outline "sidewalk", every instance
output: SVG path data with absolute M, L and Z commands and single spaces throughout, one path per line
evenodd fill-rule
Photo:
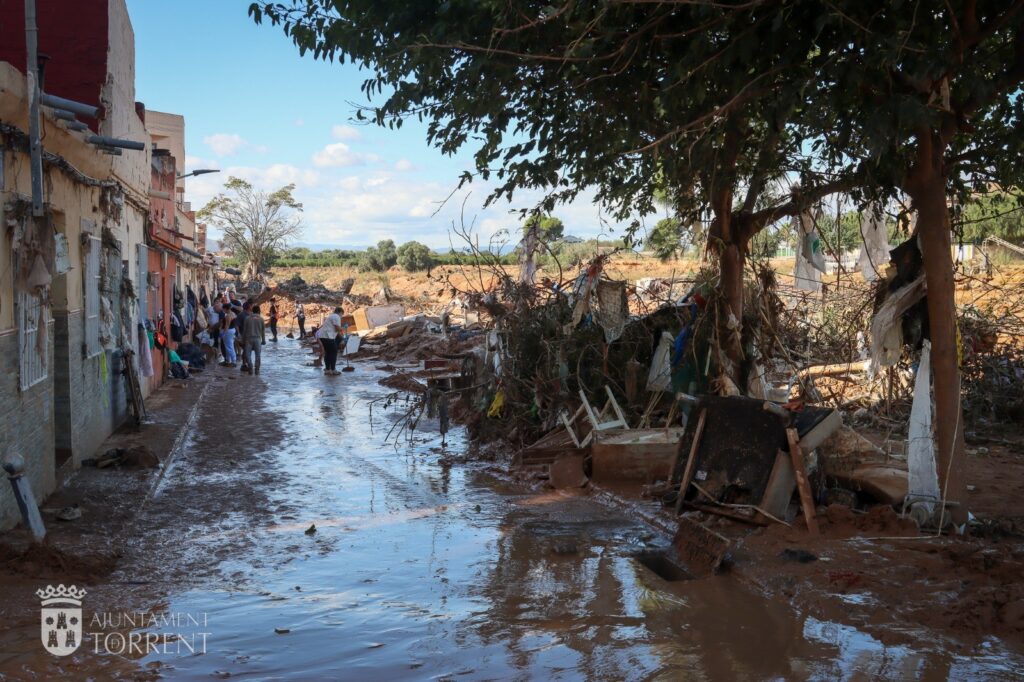
M 214 366 L 188 380 L 170 380 L 148 399 L 146 404 L 149 420 L 138 428 L 127 424 L 110 436 L 93 456 L 98 457 L 110 449 L 144 446 L 161 460 L 159 467 L 113 466 L 101 469 L 87 465 L 69 475 L 52 495 L 39 503 L 47 533 L 46 541 L 37 547 L 32 547 L 29 533 L 21 525 L 0 537 L 0 579 L 9 586 L 23 580 L 38 582 L 49 578 L 87 583 L 102 579 L 115 569 L 135 520 L 179 449 L 194 419 L 206 390 L 223 370 Z M 81 510 L 81 519 L 61 522 L 55 515 L 60 509 L 77 504 Z

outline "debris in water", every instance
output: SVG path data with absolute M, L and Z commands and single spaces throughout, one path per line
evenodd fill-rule
M 306 535 L 314 535 L 317 531 L 316 527 L 314 522 L 305 532 Z
M 56 519 L 64 521 L 71 521 L 79 519 L 82 517 L 82 511 L 77 503 L 63 508 L 56 513 Z
M 819 559 L 817 555 L 802 549 L 786 548 L 779 555 L 783 560 L 790 561 L 794 561 L 800 563 L 810 563 Z
M 287 628 L 276 628 L 275 626 L 274 630 L 276 634 L 287 634 L 291 632 L 291 630 Z

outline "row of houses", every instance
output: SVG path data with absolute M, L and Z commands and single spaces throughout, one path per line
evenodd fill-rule
M 135 45 L 125 0 L 46 0 L 27 21 L 25 0 L 0 0 L 0 259 L 0 460 L 19 454 L 37 499 L 42 499 L 125 422 L 129 414 L 129 391 L 124 369 L 129 362 L 138 377 L 143 398 L 158 388 L 167 374 L 164 350 L 149 346 L 151 332 L 170 333 L 176 311 L 185 313 L 188 301 L 213 288 L 213 258 L 205 253 L 205 232 L 184 196 L 185 122 L 182 116 L 149 110 L 135 99 Z M 10 485 L 0 485 L 0 530 L 14 526 L 20 517 Z M 41 184 L 33 195 L 32 120 L 37 119 L 42 161 Z M 28 68 L 28 54 L 37 38 L 37 75 Z M 36 118 L 30 107 L 36 83 L 43 103 Z

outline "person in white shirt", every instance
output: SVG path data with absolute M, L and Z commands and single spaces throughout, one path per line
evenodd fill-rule
M 337 375 L 341 373 L 336 370 L 336 365 L 338 353 L 338 337 L 342 333 L 341 316 L 343 311 L 341 307 L 336 307 L 319 328 L 316 333 L 324 351 L 324 375 Z

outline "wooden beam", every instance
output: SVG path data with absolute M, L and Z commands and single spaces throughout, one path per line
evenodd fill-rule
M 702 407 L 698 420 L 685 468 L 680 482 L 680 486 L 676 504 L 676 511 L 677 516 L 681 510 L 684 497 L 693 475 L 696 462 L 696 455 L 699 449 L 700 444 L 706 421 L 707 413 L 707 409 Z
M 810 486 L 807 476 L 804 458 L 800 448 L 798 431 L 794 428 L 787 428 L 786 431 L 793 468 L 800 497 L 801 505 L 810 535 L 817 535 L 819 531 L 816 519 L 816 511 Z

